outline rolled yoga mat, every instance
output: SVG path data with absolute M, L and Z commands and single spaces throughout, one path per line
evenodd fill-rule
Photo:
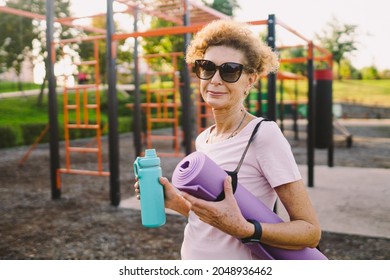
M 180 190 L 188 193 L 198 198 L 210 201 L 216 201 L 218 197 L 223 191 L 223 183 L 227 173 L 213 161 L 202 152 L 195 152 L 182 159 L 174 170 L 172 178 L 172 183 Z M 263 223 L 279 223 L 284 221 L 244 187 L 238 183 L 234 194 L 243 216 L 247 219 L 253 219 Z M 324 260 L 328 259 L 318 249 L 308 248 L 297 250 L 290 250 L 272 247 L 268 245 L 257 243 L 245 243 L 253 253 L 263 259 L 290 260 Z

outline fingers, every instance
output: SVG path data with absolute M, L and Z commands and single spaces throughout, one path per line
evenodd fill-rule
M 230 197 L 234 196 L 232 184 L 232 180 L 231 176 L 227 176 L 224 181 L 224 185 L 225 199 L 226 197 Z
M 139 185 L 138 178 L 134 179 L 137 181 L 134 183 L 134 187 L 136 195 L 136 197 L 139 201 L 140 199 L 140 194 Z
M 181 196 L 186 200 L 188 201 L 192 204 L 194 204 L 198 201 L 200 200 L 195 197 L 185 192 L 180 192 Z
M 169 180 L 165 177 L 160 177 L 159 179 L 160 183 L 165 187 L 168 183 L 169 185 Z

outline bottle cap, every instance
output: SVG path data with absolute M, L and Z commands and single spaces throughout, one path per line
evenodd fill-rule
M 160 165 L 160 158 L 158 157 L 157 156 L 155 149 L 146 149 L 145 152 L 145 157 L 141 157 L 139 161 L 139 164 L 141 167 L 156 166 Z

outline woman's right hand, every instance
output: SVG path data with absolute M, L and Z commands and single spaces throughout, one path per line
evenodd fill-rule
M 185 216 L 188 216 L 188 213 L 190 209 L 191 204 L 186 200 L 185 200 L 181 194 L 169 181 L 166 177 L 160 177 L 160 179 L 159 180 L 164 189 L 164 195 L 165 207 L 167 208 L 178 212 Z M 139 182 L 137 178 L 136 181 L 134 185 L 136 196 L 139 201 L 141 193 L 140 195 Z
M 140 199 L 139 183 L 138 179 L 136 176 L 135 180 L 134 187 L 136 195 L 136 197 L 139 201 Z

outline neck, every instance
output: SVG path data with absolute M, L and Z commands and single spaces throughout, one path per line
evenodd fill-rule
M 239 108 L 236 108 L 232 110 L 222 112 L 217 110 L 213 111 L 216 128 L 215 126 L 215 135 L 218 135 L 232 133 L 238 128 L 237 126 L 241 125 L 244 118 L 246 114 L 246 111 L 244 107 L 240 106 Z

